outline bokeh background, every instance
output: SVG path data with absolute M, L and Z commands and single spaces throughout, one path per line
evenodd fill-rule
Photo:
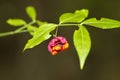
M 32 38 L 31 37 L 28 33 L 26 33 L 10 36 L 0 38 L 0 80 L 120 80 L 120 28 L 116 29 L 108 30 L 103 30 L 96 28 L 88 26 L 86 26 L 90 33 L 92 41 L 92 47 L 89 55 L 86 61 L 84 69 L 81 71 L 79 68 L 79 64 L 78 57 L 74 48 L 72 39 L 73 33 L 76 28 L 77 27 L 60 27 L 59 30 L 59 35 L 65 36 L 68 40 L 70 44 L 70 48 L 67 50 L 55 56 L 51 56 L 51 55 L 47 50 L 47 45 L 49 41 L 49 40 L 46 41 L 32 49 L 28 50 L 23 53 L 22 50 L 24 47 L 28 39 Z M 99 19 L 99 18 L 104 17 L 120 20 L 120 0 L 0 0 L 0 32 L 4 32 L 14 30 L 15 28 L 5 23 L 8 18 L 22 18 L 29 22 L 30 20 L 28 16 L 26 15 L 25 11 L 25 7 L 31 5 L 35 7 L 37 11 L 38 16 L 37 18 L 43 21 L 53 22 L 58 23 L 58 19 L 61 14 L 65 12 L 73 12 L 78 9 L 82 9 L 84 8 L 89 9 L 90 13 L 88 18 L 95 17 Z

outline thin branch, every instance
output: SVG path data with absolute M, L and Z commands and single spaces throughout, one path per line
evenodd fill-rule
M 30 22 L 26 25 L 19 28 L 13 31 L 6 32 L 2 33 L 0 33 L 0 37 L 2 37 L 12 35 L 20 33 L 29 32 L 28 30 L 25 30 L 27 27 L 37 22 L 35 21 L 31 21 L 33 22 Z
M 19 32 L 17 31 L 9 31 L 11 32 L 0 33 L 0 37 L 2 37 L 12 35 L 22 33 L 28 32 L 28 30 L 24 30 L 20 31 Z
M 71 24 L 64 23 L 66 24 L 58 24 L 58 26 L 76 26 L 80 25 L 80 23 L 78 24 L 79 23 L 74 24 L 70 23 Z

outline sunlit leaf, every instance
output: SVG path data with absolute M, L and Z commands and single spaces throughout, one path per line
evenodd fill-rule
M 44 24 L 47 24 L 47 22 L 43 22 L 38 20 L 37 21 L 36 23 L 40 26 Z
M 90 50 L 91 46 L 91 42 L 89 33 L 85 27 L 83 26 L 78 26 L 80 27 L 79 30 L 75 30 L 73 38 L 74 42 L 74 45 L 77 51 L 79 57 L 80 67 L 82 69 L 83 69 L 85 62 Z
M 76 10 L 75 13 L 65 13 L 60 16 L 59 21 L 61 23 L 67 23 L 71 22 L 75 23 L 79 23 L 85 19 L 88 15 L 88 10 L 87 9 L 83 9 L 81 10 Z
M 35 26 L 30 25 L 30 26 L 27 27 L 27 29 L 31 35 L 34 35 L 34 33 L 38 28 Z
M 83 24 L 92 26 L 103 29 L 109 29 L 116 28 L 120 27 L 120 21 L 115 20 L 107 18 L 102 18 L 99 20 L 96 19 L 96 18 L 93 18 L 89 19 L 83 22 Z
M 34 33 L 38 28 L 38 27 L 31 25 L 27 27 L 27 29 L 31 35 L 34 35 Z M 43 22 L 38 20 L 36 22 L 38 26 L 43 26 L 41 25 L 47 24 L 47 22 Z
M 27 14 L 33 21 L 36 20 L 36 11 L 34 7 L 33 6 L 29 6 L 26 8 L 26 12 Z
M 7 22 L 9 25 L 16 26 L 21 26 L 26 24 L 26 22 L 22 19 L 8 19 Z
M 54 30 L 56 28 L 56 24 L 45 24 L 41 26 L 34 32 L 34 33 L 33 37 L 29 40 L 28 41 L 26 45 L 25 46 L 24 50 L 35 47 L 36 46 L 46 40 L 50 38 L 51 37 L 50 32 Z

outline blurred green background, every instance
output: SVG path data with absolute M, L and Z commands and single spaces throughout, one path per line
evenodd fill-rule
M 85 68 L 81 71 L 79 68 L 79 64 L 78 57 L 74 48 L 72 38 L 73 33 L 76 28 L 77 27 L 60 27 L 59 30 L 59 35 L 65 36 L 68 40 L 70 44 L 70 48 L 67 50 L 55 56 L 51 56 L 51 55 L 47 50 L 47 45 L 49 41 L 49 40 L 46 41 L 34 48 L 26 51 L 22 55 L 22 50 L 27 41 L 27 40 L 32 37 L 27 33 L 26 33 L 10 36 L 0 38 L 0 80 L 120 80 L 120 28 L 116 29 L 108 30 L 103 30 L 96 28 L 88 26 L 86 26 L 89 31 L 91 35 L 92 43 L 92 47 L 89 55 L 86 61 Z M 73 12 L 77 9 L 82 9 L 84 8 L 89 9 L 90 13 L 88 18 L 95 17 L 97 18 L 106 17 L 114 19 L 120 20 L 120 0 L 0 0 L 0 32 L 4 32 L 14 30 L 15 28 L 5 23 L 8 18 L 22 18 L 29 22 L 30 20 L 26 14 L 25 13 L 25 7 L 31 5 L 35 7 L 37 11 L 38 15 L 38 17 L 37 18 L 43 21 L 53 22 L 58 23 L 58 19 L 61 14 L 65 12 Z

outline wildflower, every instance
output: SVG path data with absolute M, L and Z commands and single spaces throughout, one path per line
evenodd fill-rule
M 69 43 L 67 42 L 66 38 L 65 38 L 61 36 L 58 36 L 54 38 L 49 42 L 48 46 L 48 50 L 52 55 L 56 55 L 57 53 L 67 49 L 69 47 Z

